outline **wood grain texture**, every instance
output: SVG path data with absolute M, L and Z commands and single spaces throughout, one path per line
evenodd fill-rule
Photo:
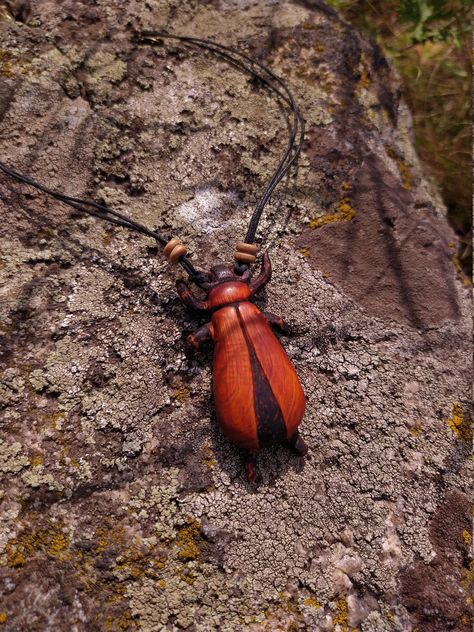
M 215 309 L 233 302 L 244 301 L 250 297 L 250 290 L 248 284 L 240 281 L 231 281 L 224 283 L 220 283 L 216 288 L 212 289 L 209 293 L 207 302 L 209 309 Z
M 215 345 L 214 358 L 214 381 L 213 386 L 217 416 L 220 423 L 225 433 L 230 440 L 241 447 L 250 451 L 258 449 L 257 424 L 253 402 L 253 382 L 248 347 L 236 311 L 231 305 L 217 311 L 212 318 Z
M 287 438 L 291 437 L 296 430 L 303 416 L 305 407 L 305 397 L 299 379 L 293 366 L 285 351 L 274 334 L 267 320 L 257 307 L 251 303 L 247 302 L 239 304 L 239 310 L 244 320 L 246 329 L 254 347 L 255 352 L 263 371 L 271 386 L 276 399 L 283 414 L 287 431 Z
M 267 443 L 290 438 L 296 430 L 304 414 L 305 398 L 296 373 L 287 355 L 272 331 L 266 319 L 256 306 L 248 302 L 243 302 L 225 307 L 215 312 L 212 318 L 215 345 L 214 362 L 214 392 L 216 409 L 219 421 L 225 433 L 231 441 L 243 448 L 252 451 Z

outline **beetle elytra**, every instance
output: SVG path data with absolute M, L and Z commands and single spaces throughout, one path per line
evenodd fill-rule
M 305 397 L 294 367 L 273 332 L 271 326 L 285 329 L 282 319 L 268 312 L 261 312 L 249 299 L 269 282 L 271 277 L 271 264 L 268 254 L 264 252 L 261 273 L 251 282 L 248 269 L 240 276 L 222 264 L 214 266 L 208 275 L 208 282 L 201 284 L 207 295 L 204 301 L 194 296 L 185 282 L 177 281 L 177 290 L 180 297 L 187 306 L 212 313 L 211 322 L 205 324 L 188 337 L 188 343 L 198 349 L 203 342 L 210 340 L 214 341 L 213 389 L 218 420 L 229 440 L 245 451 L 247 479 L 253 483 L 256 478 L 256 453 L 259 447 L 286 440 L 301 454 L 306 454 L 307 448 L 298 431 L 305 407 Z

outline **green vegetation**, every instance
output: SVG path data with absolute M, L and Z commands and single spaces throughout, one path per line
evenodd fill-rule
M 413 114 L 415 129 L 417 151 L 428 173 L 435 177 L 448 209 L 449 218 L 461 241 L 459 256 L 464 271 L 470 275 L 472 258 L 471 237 L 471 64 L 471 0 L 328 0 L 329 4 L 339 10 L 345 19 L 373 37 L 398 69 L 404 83 L 406 100 Z

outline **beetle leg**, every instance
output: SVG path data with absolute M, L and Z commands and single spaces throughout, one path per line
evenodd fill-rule
M 196 349 L 199 349 L 202 344 L 207 341 L 211 340 L 213 335 L 213 328 L 211 323 L 206 323 L 197 330 L 192 334 L 187 337 L 187 343 Z
M 179 295 L 184 304 L 189 307 L 196 310 L 207 310 L 207 303 L 204 301 L 202 301 L 194 296 L 189 287 L 184 281 L 178 280 L 176 283 L 176 288 Z
M 280 331 L 284 333 L 288 333 L 288 329 L 286 324 L 284 320 L 281 318 L 270 312 L 265 311 L 263 314 L 267 320 L 270 324 L 271 325 L 277 327 Z
M 259 291 L 263 287 L 271 280 L 272 273 L 272 269 L 270 259 L 268 253 L 264 252 L 262 260 L 262 265 L 260 273 L 249 285 L 252 295 Z
M 288 442 L 294 449 L 298 454 L 303 455 L 307 454 L 308 450 L 308 446 L 307 445 L 297 430 L 288 441 Z
M 246 452 L 244 458 L 244 466 L 248 482 L 252 483 L 256 482 L 257 475 L 256 458 L 256 452 Z

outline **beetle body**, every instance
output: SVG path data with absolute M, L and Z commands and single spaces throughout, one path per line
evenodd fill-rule
M 297 429 L 303 415 L 305 405 L 304 394 L 291 362 L 271 329 L 267 319 L 253 303 L 243 301 L 219 308 L 212 316 L 212 337 L 215 343 L 213 372 L 214 376 L 213 388 L 218 419 L 225 433 L 232 442 L 250 452 L 269 444 L 291 439 Z
M 271 279 L 271 268 L 269 258 L 265 253 L 261 273 L 254 282 L 249 283 L 249 274 L 238 276 L 223 266 L 216 266 L 211 270 L 206 301 L 200 301 L 193 296 L 187 286 L 181 280 L 177 285 L 179 294 L 185 303 L 199 309 L 204 309 L 212 313 L 211 322 L 206 324 L 188 338 L 189 343 L 197 349 L 205 340 L 212 339 L 214 343 L 213 388 L 218 420 L 228 438 L 245 451 L 248 480 L 255 480 L 255 454 L 260 447 L 283 441 L 289 442 L 301 453 L 306 452 L 306 447 L 297 430 L 304 413 L 305 397 L 294 368 L 286 353 L 273 332 L 271 325 L 284 327 L 282 320 L 270 313 L 262 312 L 248 299 Z

